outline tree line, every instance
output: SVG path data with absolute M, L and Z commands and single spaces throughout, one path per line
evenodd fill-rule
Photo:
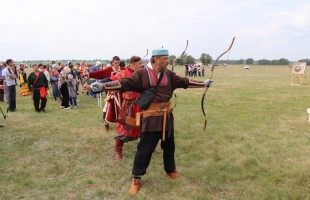
M 255 60 L 252 58 L 247 58 L 249 59 L 229 60 L 220 60 L 220 63 L 233 64 L 244 64 L 251 65 L 255 64 L 260 65 L 288 65 L 292 63 L 294 61 L 290 61 L 287 59 L 283 58 L 271 60 L 265 59 Z M 177 65 L 194 64 L 198 62 L 200 62 L 204 65 L 208 65 L 212 63 L 214 61 L 212 57 L 208 54 L 204 53 L 202 53 L 199 59 L 197 59 L 190 55 L 185 54 L 175 61 Z M 172 65 L 174 60 L 177 57 L 174 55 L 170 55 L 169 58 L 169 64 Z M 308 66 L 309 64 L 310 66 L 310 59 L 307 58 L 305 59 L 298 60 L 298 62 L 306 62 Z
M 255 64 L 260 65 L 288 65 L 292 63 L 294 61 L 290 61 L 287 59 L 283 58 L 276 60 L 271 60 L 265 59 L 255 60 L 252 58 L 247 58 L 249 59 L 228 60 L 220 60 L 219 64 L 220 63 L 233 64 L 241 64 L 251 65 Z M 205 53 L 202 53 L 199 59 L 197 59 L 190 55 L 185 54 L 178 59 L 176 60 L 176 64 L 179 65 L 194 64 L 199 62 L 203 64 L 204 65 L 208 65 L 215 61 L 213 59 L 209 54 Z M 52 60 L 47 60 L 25 61 L 24 59 L 23 63 L 31 62 L 40 63 L 51 63 Z M 104 64 L 109 63 L 110 63 L 110 60 L 92 59 L 94 60 L 85 60 L 88 62 L 94 63 L 99 60 L 100 61 Z M 67 63 L 68 61 L 75 62 L 80 62 L 83 60 L 68 60 L 65 59 L 56 61 L 63 63 Z M 175 55 L 170 55 L 169 58 L 169 64 L 172 65 L 176 57 Z M 298 60 L 298 62 L 306 62 L 308 66 L 309 64 L 310 66 L 310 59 L 307 58 L 305 59 Z M 129 59 L 125 59 L 127 60 L 124 60 L 126 64 L 129 64 Z

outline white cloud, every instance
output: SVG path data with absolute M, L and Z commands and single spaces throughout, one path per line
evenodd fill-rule
M 292 9 L 288 7 L 283 10 L 269 10 L 259 17 L 264 22 L 259 25 L 255 24 L 251 27 L 249 26 L 242 28 L 239 33 L 240 37 L 244 40 L 242 42 L 244 46 L 248 46 L 247 55 L 249 57 L 261 57 L 258 55 L 262 55 L 269 59 L 279 58 L 280 56 L 292 59 L 296 59 L 305 58 L 308 52 L 305 44 L 307 40 L 309 43 L 310 23 L 310 3 L 300 8 Z M 300 51 L 293 51 L 297 49 Z M 275 55 L 281 55 L 276 57 Z
M 228 46 L 232 37 L 237 36 L 235 45 L 230 56 L 235 59 L 251 57 L 256 59 L 265 58 L 278 58 L 283 57 L 291 59 L 298 59 L 306 57 L 308 37 L 310 30 L 310 4 L 303 0 L 296 2 L 285 2 L 278 0 L 258 0 L 254 2 L 243 0 L 239 1 L 191 0 L 168 1 L 160 0 L 153 2 L 141 0 L 106 0 L 102 1 L 98 0 L 87 1 L 83 0 L 30 0 L 26 1 L 18 0 L 1 0 L 0 5 L 2 9 L 0 23 L 1 30 L 0 35 L 0 61 L 10 57 L 17 60 L 28 59 L 59 59 L 66 58 L 89 59 L 98 58 L 105 59 L 117 55 L 125 59 L 133 55 L 144 55 L 146 48 L 152 49 L 163 45 L 169 49 L 171 54 L 180 54 L 188 38 L 190 44 L 187 52 L 198 58 L 202 52 L 206 52 L 216 57 Z

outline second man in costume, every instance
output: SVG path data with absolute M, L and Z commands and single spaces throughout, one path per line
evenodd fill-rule
M 29 89 L 32 93 L 34 105 L 35 110 L 38 112 L 45 111 L 47 100 L 46 96 L 48 88 L 48 82 L 44 73 L 40 72 L 39 69 L 38 65 L 34 64 L 33 69 L 34 71 L 29 75 L 28 80 L 28 87 Z M 40 103 L 40 99 L 41 101 L 41 105 L 39 105 Z

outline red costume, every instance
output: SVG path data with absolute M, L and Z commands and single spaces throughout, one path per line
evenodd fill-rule
M 108 92 L 107 95 L 107 97 L 105 105 L 103 109 L 104 116 L 103 116 L 105 123 L 106 130 L 108 130 L 109 126 L 109 123 L 116 123 L 117 116 L 118 114 L 116 105 L 114 101 L 115 97 L 121 104 L 121 99 L 119 93 L 115 92 Z M 117 74 L 120 70 L 124 70 L 127 68 L 124 68 L 120 67 L 119 70 L 116 70 L 111 66 L 102 70 L 90 72 L 89 75 L 90 78 L 98 79 L 99 80 L 112 77 L 113 76 Z
M 125 70 L 127 68 L 122 67 L 121 66 L 119 70 L 115 70 L 111 65 L 110 67 L 108 67 L 104 69 L 98 71 L 94 71 L 89 73 L 90 78 L 99 79 L 99 80 L 101 79 L 108 78 L 115 75 L 115 74 L 121 70 Z
M 138 107 L 131 104 L 132 100 L 137 99 L 138 93 L 133 92 L 129 92 L 123 93 L 122 98 L 123 96 L 125 101 L 121 102 L 121 97 L 119 93 L 115 92 L 108 92 L 107 97 L 107 101 L 105 105 L 103 110 L 106 130 L 108 126 L 108 122 L 115 123 L 117 118 L 117 111 L 118 109 L 115 100 L 119 102 L 123 109 L 126 115 L 133 117 L 135 117 L 135 113 L 138 112 Z M 124 142 L 136 139 L 140 136 L 140 131 L 132 128 L 126 125 L 122 125 L 121 123 L 117 123 L 116 130 L 119 135 L 115 137 L 115 160 L 118 160 L 122 159 L 122 149 Z M 108 67 L 98 71 L 90 72 L 89 75 L 90 78 L 101 79 L 109 78 L 112 80 L 117 80 L 121 78 L 129 76 L 133 71 L 127 68 L 120 67 L 120 70 L 116 70 L 112 67 Z
M 81 65 L 80 70 L 79 72 L 81 76 L 85 73 L 85 71 L 86 65 Z
M 133 104 L 133 102 L 139 95 L 139 93 L 130 91 L 122 93 L 122 97 L 123 101 L 122 102 L 121 107 L 127 117 L 128 116 L 134 118 L 136 117 L 136 113 L 140 111 L 139 107 L 135 104 Z M 116 132 L 120 134 L 118 137 L 117 135 L 117 137 L 126 142 L 127 141 L 135 139 L 140 136 L 140 130 L 130 127 L 130 126 L 119 123 L 117 123 L 116 130 Z M 134 71 L 130 68 L 126 68 L 126 69 L 121 71 L 117 74 L 109 78 L 113 81 L 118 80 L 118 79 L 130 76 Z

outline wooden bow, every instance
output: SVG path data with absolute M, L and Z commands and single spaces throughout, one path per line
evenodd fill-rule
M 172 66 L 172 71 L 174 71 L 174 67 L 176 64 L 176 60 L 178 59 L 185 54 L 188 47 L 188 39 L 186 45 L 186 46 L 184 50 L 181 55 L 180 55 L 174 59 Z
M 146 54 L 142 59 L 142 63 L 143 61 L 148 55 L 148 48 Z
M 209 88 L 209 86 L 210 88 L 213 82 L 212 78 L 213 76 L 213 71 L 220 58 L 228 52 L 230 51 L 234 43 L 235 39 L 235 36 L 232 40 L 232 41 L 228 49 L 218 56 L 218 57 L 215 61 L 211 68 L 211 72 L 209 77 L 207 81 L 205 83 L 205 90 L 202 97 L 201 102 L 201 106 L 203 114 L 205 119 L 204 124 L 204 128 L 203 130 L 205 131 L 207 124 L 207 118 L 204 108 L 204 100 Z

